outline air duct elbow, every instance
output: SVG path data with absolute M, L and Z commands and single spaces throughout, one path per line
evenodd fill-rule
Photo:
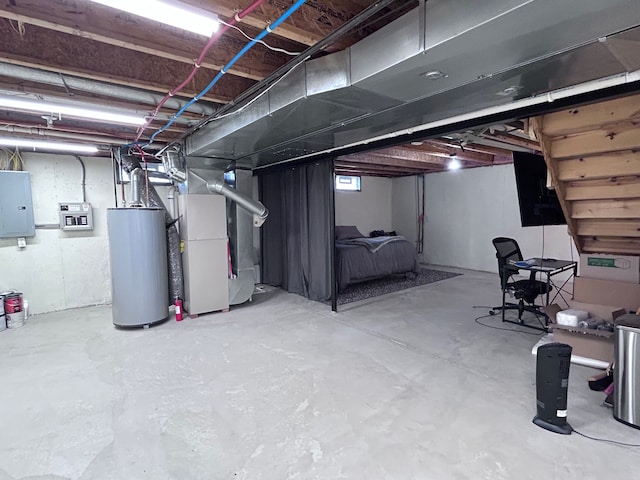
M 267 208 L 260 202 L 252 199 L 240 193 L 224 184 L 222 180 L 208 181 L 206 185 L 208 192 L 217 193 L 222 195 L 237 203 L 237 205 L 253 214 L 253 222 L 254 226 L 259 227 L 264 223 L 269 213 Z
M 179 151 L 172 149 L 164 152 L 161 156 L 164 168 L 167 175 L 173 180 L 179 183 L 185 182 L 187 178 L 187 175 L 183 165 L 184 165 Z

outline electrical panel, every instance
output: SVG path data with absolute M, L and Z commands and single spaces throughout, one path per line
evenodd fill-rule
M 89 203 L 83 202 L 85 203 L 69 203 L 59 204 L 60 218 L 60 229 L 70 231 L 87 230 L 93 230 L 93 223 L 92 208 Z
M 2 170 L 0 173 L 0 238 L 8 238 L 31 237 L 35 236 L 35 227 L 30 180 L 30 172 L 18 171 L 8 171 Z

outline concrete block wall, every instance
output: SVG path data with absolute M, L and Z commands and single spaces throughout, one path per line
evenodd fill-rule
M 67 232 L 57 229 L 37 229 L 35 237 L 27 238 L 26 249 L 18 249 L 16 239 L 0 239 L 0 289 L 15 289 L 23 292 L 32 313 L 40 313 L 97 304 L 111 303 L 106 209 L 115 205 L 111 160 L 106 158 L 83 157 L 86 167 L 86 184 L 87 200 L 93 206 L 94 230 L 82 232 Z M 30 172 L 34 210 L 36 224 L 59 223 L 58 203 L 82 202 L 82 173 L 80 164 L 74 156 L 24 153 L 25 169 Z
M 368 236 L 372 230 L 381 230 L 390 231 L 392 227 L 392 180 L 387 178 L 371 177 L 362 176 L 361 181 L 361 192 L 345 191 L 335 191 L 335 225 L 355 225 L 363 235 Z

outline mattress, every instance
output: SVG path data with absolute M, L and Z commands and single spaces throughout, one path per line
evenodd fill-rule
M 384 239 L 379 238 L 371 239 L 366 238 L 336 241 L 336 271 L 338 290 L 342 291 L 350 284 L 382 277 L 393 274 L 412 272 L 419 273 L 420 269 L 417 255 L 414 244 L 408 241 L 403 237 L 388 237 Z

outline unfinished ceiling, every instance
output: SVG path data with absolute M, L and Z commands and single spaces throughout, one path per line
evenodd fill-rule
M 152 112 L 165 95 L 188 77 L 207 40 L 203 37 L 85 0 L 4 0 L 0 5 L 0 95 L 111 108 L 145 116 L 149 123 L 142 133 L 136 127 L 0 108 L 0 135 L 71 140 L 101 145 L 105 154 L 109 146 L 149 140 L 154 131 L 156 149 L 188 135 L 187 153 L 256 167 L 326 153 L 381 137 L 407 133 L 448 118 L 473 113 L 489 107 L 516 104 L 586 82 L 627 74 L 640 68 L 640 0 L 585 1 L 571 0 L 555 5 L 539 0 L 488 0 L 472 10 L 464 0 L 383 0 L 307 1 L 265 39 L 271 48 L 258 44 L 235 63 L 212 89 L 162 132 L 158 132 L 249 42 L 244 34 L 254 37 L 292 5 L 292 0 L 264 0 L 237 24 L 245 34 L 229 27 L 201 60 L 200 67 L 181 92 L 171 97 L 151 120 Z M 386 176 L 406 175 L 444 170 L 453 155 L 467 168 L 509 162 L 512 150 L 537 151 L 540 144 L 530 138 L 522 122 L 510 121 L 433 138 L 427 127 L 413 143 L 338 157 L 338 172 Z M 188 0 L 184 2 L 214 13 L 227 23 L 254 2 L 247 0 Z M 307 58 L 292 55 L 317 45 L 322 44 Z M 240 108 L 242 113 L 211 121 L 221 113 L 228 114 Z M 331 76 L 326 82 L 314 83 L 310 79 Z
M 176 87 L 188 76 L 207 41 L 204 37 L 85 0 L 52 0 L 48 1 L 5 0 L 0 5 L 0 94 L 109 107 L 149 115 L 163 96 Z M 369 7 L 371 2 L 364 0 L 330 2 L 307 1 L 266 39 L 272 50 L 259 43 L 234 64 L 211 91 L 171 127 L 156 138 L 160 145 L 173 140 L 221 106 L 228 103 L 285 64 L 293 56 L 284 52 L 298 53 L 315 44 Z M 108 123 L 80 121 L 52 116 L 47 118 L 27 112 L 0 108 L 0 130 L 14 135 L 82 139 L 79 135 L 87 135 L 86 141 L 107 144 L 122 144 L 134 140 L 137 129 Z M 178 95 L 167 102 L 141 138 L 146 141 L 152 132 L 168 121 L 185 102 L 195 96 L 249 40 L 239 31 L 229 27 L 209 50 L 195 76 Z M 344 49 L 416 6 L 418 1 L 385 1 L 386 6 L 347 33 L 325 47 L 319 55 Z M 293 1 L 266 0 L 236 25 L 252 38 L 280 17 Z M 254 2 L 243 0 L 192 0 L 184 2 L 214 13 L 227 22 Z
M 480 119 L 486 111 L 503 114 L 520 106 L 548 104 L 558 99 L 555 94 L 573 96 L 578 90 L 599 89 L 605 86 L 598 80 L 615 77 L 621 83 L 636 81 L 640 58 L 633 53 L 633 47 L 640 47 L 640 2 L 627 0 L 597 1 L 569 0 L 554 3 L 538 0 L 487 0 L 471 10 L 463 0 L 431 0 L 345 50 L 306 61 L 252 104 L 244 106 L 240 114 L 211 119 L 186 139 L 186 150 L 189 155 L 226 159 L 253 168 L 341 152 L 358 147 L 369 148 L 384 140 L 397 141 L 412 135 L 430 137 L 435 128 L 455 124 L 456 119 Z M 621 45 L 631 48 L 629 54 Z
M 454 159 L 459 162 L 459 168 L 473 168 L 512 163 L 512 151 L 540 153 L 541 149 L 538 141 L 531 138 L 524 128 L 522 122 L 513 122 L 484 128 L 453 133 L 425 140 L 414 141 L 409 144 L 341 156 L 335 159 L 335 173 L 346 175 L 361 175 L 383 177 L 395 177 L 431 173 L 451 169 L 450 162 Z

